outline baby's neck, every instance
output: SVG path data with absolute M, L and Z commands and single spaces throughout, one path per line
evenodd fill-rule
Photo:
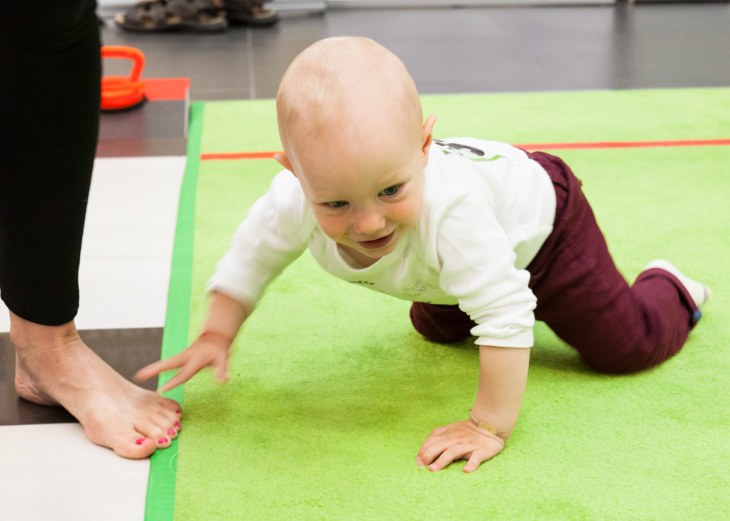
M 337 245 L 341 252 L 345 253 L 356 265 L 352 267 L 361 268 L 365 268 L 370 266 L 377 262 L 380 258 L 373 258 L 369 257 L 346 245 L 339 244 Z

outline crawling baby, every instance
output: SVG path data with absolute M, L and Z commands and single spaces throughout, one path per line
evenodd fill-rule
M 463 470 L 470 473 L 502 450 L 515 427 L 526 383 L 535 319 L 543 320 L 595 370 L 612 373 L 636 372 L 659 364 L 679 351 L 701 315 L 699 308 L 710 296 L 709 288 L 683 275 L 669 261 L 653 260 L 630 287 L 616 267 L 577 178 L 560 158 L 541 152 L 528 153 L 507 144 L 470 138 L 433 140 L 434 114 L 424 120 L 416 87 L 402 62 L 385 48 L 366 38 L 330 38 L 313 44 L 295 59 L 283 77 L 277 96 L 277 118 L 284 152 L 274 157 L 286 169 L 275 177 L 268 192 L 254 204 L 210 282 L 211 304 L 200 338 L 180 354 L 142 369 L 136 377 L 143 380 L 168 369 L 180 369 L 159 391 L 164 392 L 185 382 L 205 366 L 212 366 L 219 381 L 227 381 L 229 348 L 268 284 L 309 247 L 316 261 L 333 276 L 412 302 L 410 316 L 415 329 L 431 341 L 449 343 L 475 336 L 479 346 L 480 370 L 478 389 L 471 413 L 454 411 L 454 423 L 434 429 L 416 454 L 416 463 L 436 472 L 457 459 L 468 460 Z

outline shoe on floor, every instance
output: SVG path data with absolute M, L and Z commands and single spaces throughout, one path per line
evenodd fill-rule
M 274 25 L 279 19 L 278 11 L 263 9 L 261 0 L 224 0 L 225 10 L 226 8 L 228 22 L 232 25 L 244 25 L 262 27 Z
M 117 25 L 123 29 L 136 32 L 162 32 L 175 31 L 218 32 L 225 31 L 228 25 L 223 5 L 223 0 L 146 0 L 133 5 L 124 13 L 117 13 L 114 18 Z

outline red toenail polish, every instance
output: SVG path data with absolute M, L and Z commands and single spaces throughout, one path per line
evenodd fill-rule
M 181 414 L 181 410 L 179 408 L 176 412 L 177 414 Z
M 181 427 L 181 424 L 179 422 L 175 422 L 173 425 L 175 427 L 179 427 L 177 428 Z
M 135 439 L 135 443 L 138 445 L 141 445 L 145 440 L 147 438 L 141 438 L 136 440 Z
M 174 435 L 175 433 L 174 429 L 170 428 L 172 429 L 168 429 L 167 432 L 170 435 Z
M 163 444 L 168 442 L 167 438 L 162 437 L 158 439 L 158 443 Z

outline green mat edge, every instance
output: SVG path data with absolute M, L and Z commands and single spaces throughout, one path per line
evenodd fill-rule
M 190 108 L 190 125 L 187 149 L 187 162 L 181 188 L 175 232 L 167 304 L 167 310 L 162 342 L 161 359 L 173 356 L 187 347 L 191 297 L 195 210 L 202 130 L 204 102 L 194 102 Z M 170 447 L 164 450 L 158 450 L 151 457 L 145 508 L 145 521 L 172 521 L 174 516 L 175 487 L 178 449 L 178 439 L 174 439 Z M 164 395 L 176 400 L 182 405 L 184 386 L 180 385 Z M 159 376 L 158 386 L 162 385 L 172 377 L 172 373 L 164 373 Z

